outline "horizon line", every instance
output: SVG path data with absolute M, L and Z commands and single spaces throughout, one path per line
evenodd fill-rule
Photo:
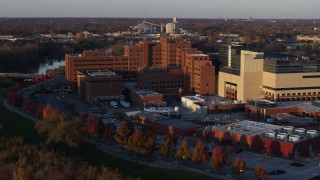
M 31 16 L 11 17 L 7 16 L 1 17 L 0 15 L 0 19 L 6 19 L 4 18 L 13 19 L 19 19 L 23 18 L 26 19 L 31 18 L 29 19 L 42 18 L 54 18 L 58 19 L 65 18 L 104 18 L 108 19 L 106 18 L 112 19 L 110 18 L 119 19 L 135 19 L 139 18 L 146 19 L 170 19 L 174 16 L 170 17 L 111 17 L 93 16 L 78 16 L 80 17 L 72 16 L 48 16 Z M 229 20 L 239 20 L 246 19 L 250 17 L 252 17 L 254 21 L 255 20 L 320 20 L 320 18 L 302 18 L 304 17 L 298 18 L 283 18 L 279 17 L 275 18 L 255 18 L 252 16 L 244 17 L 215 17 L 211 18 L 207 17 L 179 17 L 177 16 L 178 19 L 213 19 L 218 20 L 227 18 Z

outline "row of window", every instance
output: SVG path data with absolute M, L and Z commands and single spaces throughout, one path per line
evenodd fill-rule
M 128 61 L 128 59 L 118 59 L 114 58 L 116 59 L 104 59 L 96 60 L 98 59 L 84 60 L 74 60 L 74 62 L 98 62 L 113 61 Z
M 156 89 L 169 88 L 182 88 L 182 86 L 176 85 L 173 85 L 169 86 L 151 86 L 152 89 Z M 148 88 L 148 87 L 147 86 L 147 88 Z M 150 88 L 150 87 L 149 86 L 149 88 Z
M 160 82 L 154 81 L 156 82 L 147 82 L 147 84 L 163 84 L 167 83 L 168 84 L 173 83 L 177 84 L 178 83 L 184 83 L 181 81 L 158 81 Z
M 297 96 L 301 95 L 301 93 L 294 93 L 290 94 L 292 93 L 288 93 L 284 94 L 284 93 L 280 95 L 285 96 L 287 95 L 288 96 L 294 95 L 292 96 L 299 95 Z M 311 92 L 313 93 L 309 92 L 307 93 L 302 93 L 303 96 L 304 95 L 313 95 L 320 94 L 320 92 L 316 93 L 318 92 Z
M 303 76 L 303 78 L 320 78 L 320 75 L 311 75 L 309 76 Z
M 93 80 L 95 81 L 91 81 L 89 82 L 96 83 L 104 83 L 117 82 L 122 82 L 122 80 Z

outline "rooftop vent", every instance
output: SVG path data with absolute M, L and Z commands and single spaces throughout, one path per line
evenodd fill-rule
M 298 135 L 290 135 L 289 137 L 289 141 L 294 142 L 299 142 L 300 140 L 300 136 Z
M 278 133 L 277 136 L 278 139 L 285 140 L 287 139 L 288 135 L 287 133 Z
M 300 135 L 304 135 L 306 130 L 303 128 L 296 128 L 295 130 L 295 134 L 296 133 Z
M 307 133 L 308 136 L 312 138 L 316 136 L 317 136 L 318 132 L 315 130 L 308 130 Z
M 294 129 L 294 127 L 292 126 L 285 126 L 284 129 L 287 133 L 292 133 Z

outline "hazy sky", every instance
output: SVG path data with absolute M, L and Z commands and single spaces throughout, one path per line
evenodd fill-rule
M 251 16 L 255 18 L 320 18 L 320 0 L 0 0 L 0 17 L 143 17 L 145 12 L 147 17 L 164 17 L 168 18 L 174 15 L 183 18 L 217 18 L 221 17 L 236 18 L 245 18 Z

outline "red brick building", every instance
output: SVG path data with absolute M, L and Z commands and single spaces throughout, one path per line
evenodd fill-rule
M 172 119 L 172 118 L 159 115 L 151 114 L 147 113 L 143 113 L 138 116 L 134 117 L 131 118 L 132 122 L 149 126 L 151 126 L 154 131 L 158 134 L 164 134 L 173 133 L 180 136 L 191 136 L 197 132 L 202 126 L 200 125 L 178 119 Z
M 77 89 L 77 71 L 100 70 L 111 70 L 122 76 L 124 82 L 133 82 L 137 81 L 137 73 L 142 72 L 147 74 L 151 71 L 140 71 L 147 67 L 160 67 L 167 68 L 167 70 L 162 72 L 158 71 L 159 77 L 157 77 L 157 81 L 162 83 L 156 87 L 158 88 L 150 88 L 162 92 L 168 92 L 170 95 L 173 91 L 177 92 L 177 89 L 180 89 L 182 81 L 179 75 L 173 77 L 174 79 L 169 82 L 167 78 L 174 74 L 178 74 L 183 73 L 183 92 L 194 92 L 199 94 L 208 95 L 214 94 L 214 83 L 215 76 L 214 69 L 208 56 L 199 51 L 191 48 L 191 42 L 180 38 L 166 38 L 164 37 L 160 39 L 160 43 L 142 41 L 134 45 L 124 46 L 124 55 L 120 56 L 113 56 L 109 53 L 101 53 L 94 51 L 86 51 L 81 54 L 65 56 L 66 66 L 66 77 L 68 84 L 72 86 L 73 89 Z M 148 75 L 140 80 L 140 87 L 147 87 L 149 79 L 147 81 Z M 168 90 L 168 86 L 173 90 Z M 171 84 L 176 81 L 175 85 Z
M 143 89 L 150 89 L 157 92 L 162 93 L 165 95 L 179 95 L 179 92 L 185 89 L 184 76 L 183 69 L 178 67 L 174 68 L 174 67 L 170 68 L 156 67 L 149 67 L 143 69 L 138 73 L 137 78 L 137 87 Z
M 298 156 L 305 156 L 309 155 L 313 152 L 320 150 L 320 144 L 318 143 L 320 139 L 318 132 L 314 130 L 302 131 L 295 129 L 288 131 L 285 127 L 249 121 L 241 121 L 236 123 L 218 126 L 216 126 L 211 129 L 214 138 L 221 141 L 226 140 L 230 140 L 236 145 L 238 144 L 240 147 L 261 153 L 265 154 L 270 155 L 278 156 L 286 158 L 295 158 Z
M 320 117 L 320 103 L 317 104 L 318 101 L 295 101 L 279 102 L 275 103 L 270 101 L 268 101 L 274 105 L 272 106 L 268 106 L 265 103 L 261 105 L 260 106 L 259 102 L 269 102 L 266 100 L 255 100 L 250 102 L 245 106 L 245 110 L 248 116 L 261 117 L 273 117 L 280 113 L 299 114 L 303 116 L 318 118 Z
M 113 72 L 109 71 L 98 71 L 100 72 L 92 71 L 78 71 L 77 79 L 78 87 L 78 94 L 80 99 L 84 99 L 88 101 L 89 102 L 94 102 L 99 100 L 108 99 L 121 99 L 122 97 L 122 77 Z
M 163 101 L 163 95 L 159 93 L 155 92 L 151 90 L 145 89 L 134 89 L 130 91 L 130 97 L 131 101 L 137 105 L 141 108 L 156 107 L 162 107 L 166 106 L 166 102 Z

